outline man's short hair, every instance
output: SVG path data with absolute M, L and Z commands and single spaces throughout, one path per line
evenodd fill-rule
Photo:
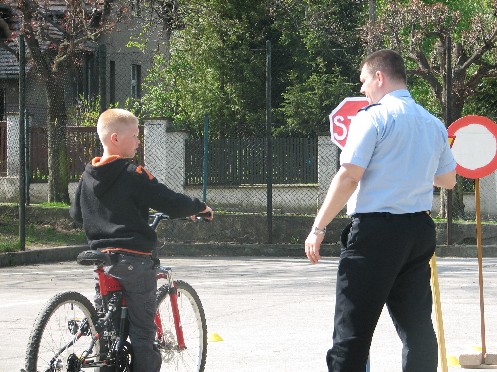
M 360 67 L 363 68 L 363 66 L 367 64 L 367 67 L 371 74 L 373 74 L 377 71 L 381 71 L 386 75 L 395 80 L 398 80 L 406 83 L 407 78 L 406 73 L 405 64 L 404 60 L 401 55 L 396 52 L 388 49 L 384 49 L 374 52 L 366 57 L 362 62 Z
M 138 120 L 136 116 L 132 113 L 126 110 L 122 109 L 112 108 L 114 109 L 108 109 L 102 113 L 99 117 L 97 124 L 97 132 L 101 142 L 104 142 L 108 135 L 118 131 L 129 124 L 138 124 Z

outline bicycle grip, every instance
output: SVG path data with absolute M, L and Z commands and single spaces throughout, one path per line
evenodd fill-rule
M 196 214 L 196 217 L 207 218 L 211 217 L 212 215 L 212 213 L 211 212 L 207 212 L 205 213 L 200 213 Z

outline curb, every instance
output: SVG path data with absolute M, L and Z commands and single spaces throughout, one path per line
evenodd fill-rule
M 28 250 L 20 252 L 9 252 L 0 254 L 0 267 L 16 266 L 25 265 L 30 265 L 44 263 L 50 263 L 62 261 L 68 261 L 75 260 L 79 253 L 88 248 L 89 247 L 84 245 L 82 246 L 69 246 L 53 248 L 43 248 Z
M 159 248 L 159 256 L 164 257 L 207 257 L 211 256 L 226 257 L 253 256 L 258 257 L 305 257 L 303 244 L 232 244 L 226 243 L 206 244 L 168 243 L 165 247 Z M 75 260 L 78 254 L 89 247 L 85 245 L 80 246 L 70 246 L 54 248 L 41 248 L 29 250 L 22 252 L 12 252 L 0 254 L 0 267 L 40 264 Z M 437 257 L 449 257 L 472 258 L 477 257 L 477 248 L 473 245 L 448 246 L 444 245 L 436 248 Z M 339 244 L 329 245 L 322 245 L 321 252 L 322 256 L 338 257 L 340 253 L 340 248 Z M 483 246 L 483 257 L 497 257 L 497 246 Z

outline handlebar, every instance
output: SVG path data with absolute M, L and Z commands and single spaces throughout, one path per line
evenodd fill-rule
M 166 214 L 162 213 L 156 213 L 149 216 L 150 219 L 153 219 L 151 223 L 149 225 L 152 229 L 156 230 L 158 225 L 160 221 L 165 220 L 171 220 L 172 218 Z M 211 215 L 210 211 L 209 213 L 198 213 L 196 216 L 196 220 L 199 221 L 204 221 L 208 222 L 210 221 L 206 218 L 209 218 Z M 184 220 L 191 221 L 189 218 L 183 218 Z

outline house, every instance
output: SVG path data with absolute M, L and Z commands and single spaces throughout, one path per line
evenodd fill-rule
M 152 45 L 149 49 L 150 53 L 127 47 L 131 35 L 138 30 L 138 22 L 132 16 L 127 22 L 117 23 L 111 31 L 103 34 L 95 41 L 89 41 L 84 44 L 84 49 L 80 53 L 81 57 L 67 69 L 63 69 L 61 73 L 64 81 L 64 98 L 69 120 L 68 126 L 78 126 L 82 124 L 75 113 L 83 106 L 96 113 L 110 106 L 124 107 L 128 99 L 141 99 L 143 78 L 152 61 Z M 19 160 L 12 158 L 19 152 L 11 146 L 17 142 L 17 123 L 7 125 L 7 115 L 18 115 L 19 107 L 19 63 L 15 55 L 18 51 L 15 40 L 21 27 L 21 14 L 15 7 L 6 5 L 12 0 L 8 0 L 0 6 L 0 176 L 17 174 L 15 170 Z M 26 48 L 27 55 L 25 100 L 26 106 L 26 118 L 31 128 L 45 128 L 47 124 L 48 112 L 47 93 L 42 79 L 33 67 L 28 48 Z M 30 150 L 32 154 L 30 164 L 33 182 L 45 178 L 48 171 L 47 138 L 42 129 L 34 132 L 31 138 Z M 43 0 L 43 17 L 52 17 L 51 19 L 64 19 L 66 0 Z M 49 23 L 47 29 L 50 36 L 56 39 L 63 33 Z M 88 125 L 96 125 L 95 119 L 91 119 L 84 124 Z M 100 0 L 105 6 L 112 3 L 108 0 Z M 51 47 L 49 43 L 44 43 L 44 51 Z M 84 163 L 85 159 L 78 159 L 77 164 Z M 34 171 L 43 175 L 33 177 Z M 101 6 L 104 11 L 108 11 L 108 7 Z
M 128 98 L 140 98 L 142 93 L 142 83 L 145 73 L 152 63 L 152 46 L 149 53 L 144 53 L 135 48 L 127 47 L 131 34 L 138 29 L 136 22 L 130 21 L 124 23 L 118 23 L 112 31 L 103 35 L 95 42 L 87 42 L 81 60 L 74 64 L 64 77 L 66 81 L 65 98 L 68 109 L 74 105 L 83 97 L 89 102 L 100 97 L 104 100 L 101 104 L 102 108 L 117 104 L 122 107 Z M 6 112 L 18 112 L 18 99 L 19 93 L 18 82 L 19 66 L 16 56 L 0 46 L 0 121 L 6 120 Z M 29 59 L 29 49 L 28 54 L 26 83 L 26 110 L 32 126 L 45 126 L 47 105 L 45 88 L 40 78 L 31 66 Z M 5 4 L 0 4 L 0 18 L 9 26 L 11 33 L 11 39 L 15 38 L 20 27 L 20 16 L 14 8 L 10 8 Z M 48 0 L 48 5 L 46 13 L 56 17 L 63 17 L 66 4 L 65 0 Z M 16 44 L 11 42 L 11 47 Z M 50 31 L 56 33 L 56 29 Z

